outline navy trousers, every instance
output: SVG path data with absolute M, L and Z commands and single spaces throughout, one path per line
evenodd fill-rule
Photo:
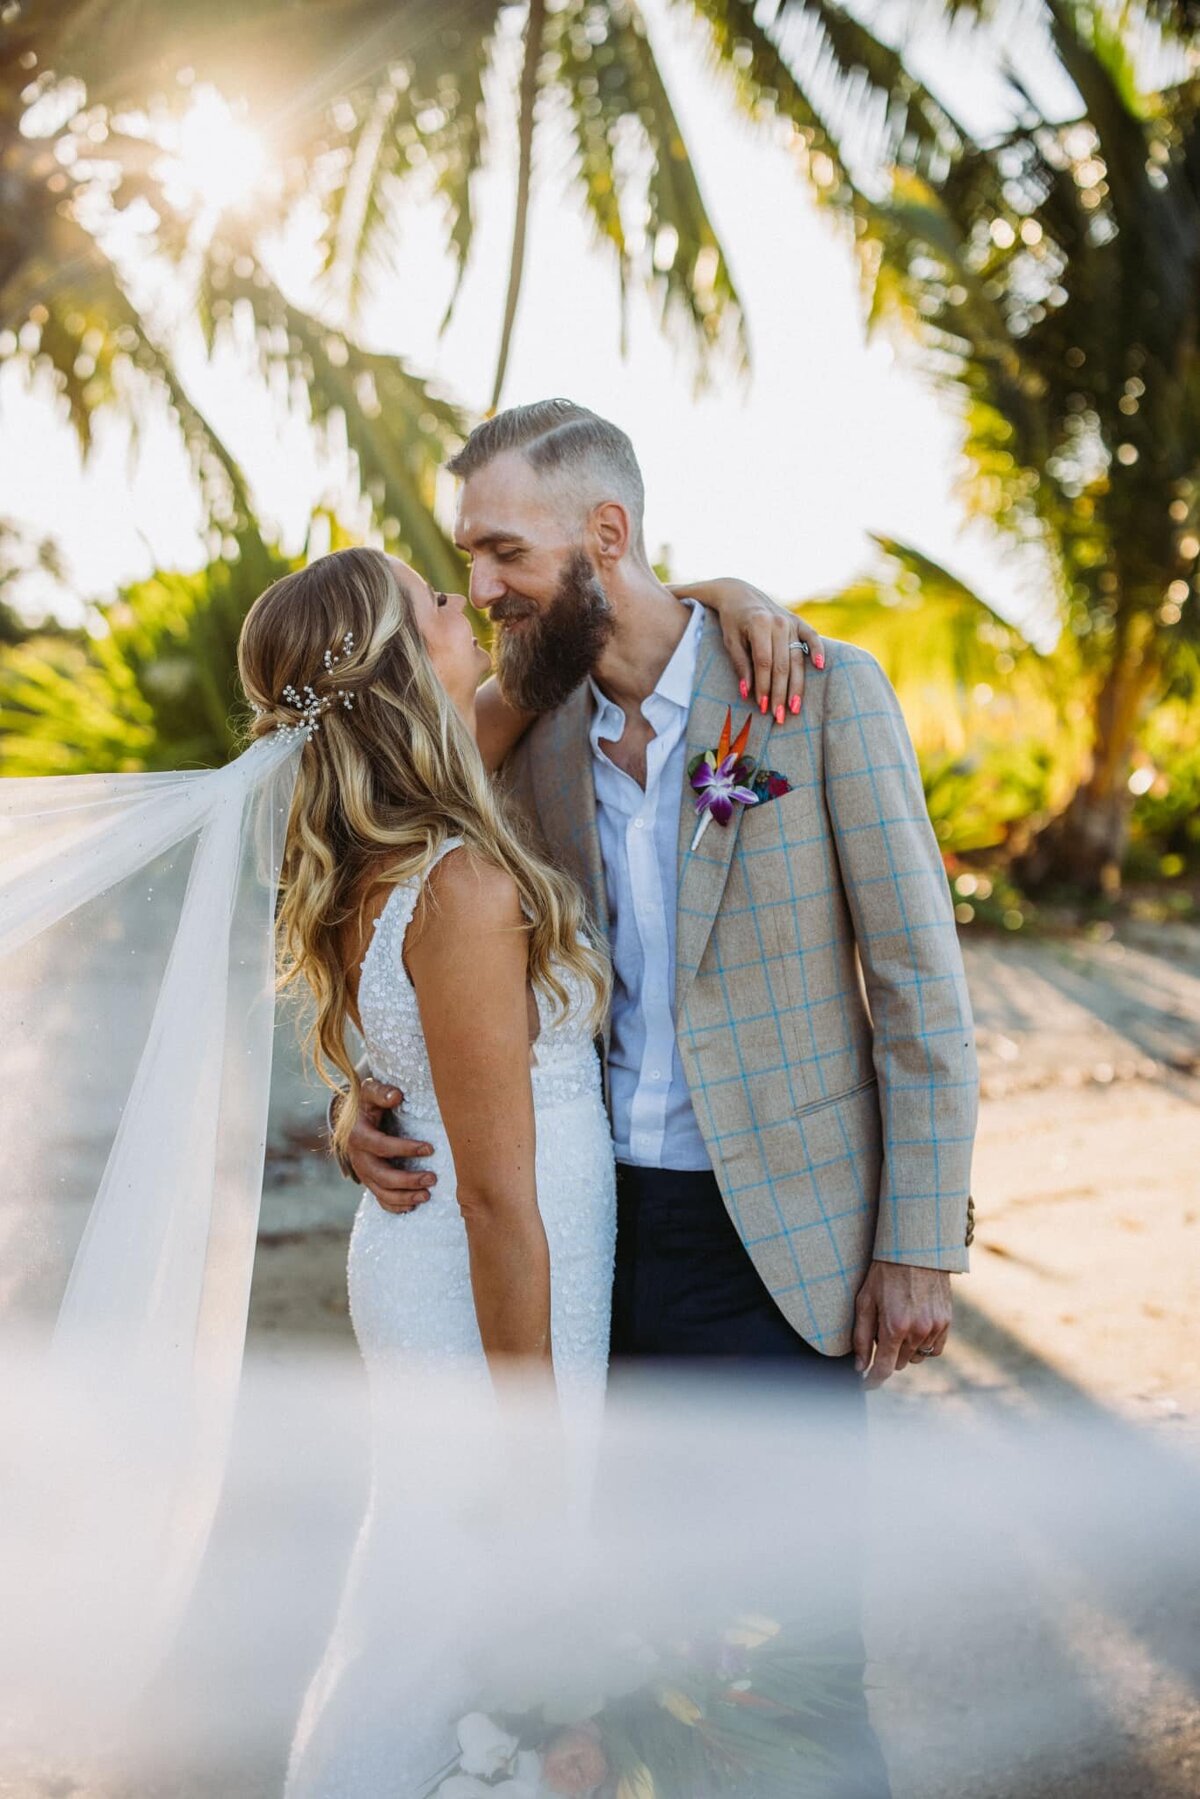
M 782 1394 L 820 1401 L 823 1416 L 836 1418 L 838 1447 L 824 1476 L 829 1485 L 812 1515 L 838 1518 L 852 1538 L 857 1500 L 865 1488 L 866 1396 L 851 1356 L 825 1357 L 791 1329 L 760 1279 L 726 1210 L 714 1174 L 619 1166 L 617 1243 L 612 1326 L 613 1381 L 619 1389 L 622 1373 L 647 1362 L 693 1368 L 698 1357 L 717 1363 L 724 1379 L 776 1383 Z M 858 1577 L 848 1574 L 845 1591 L 837 1593 L 835 1626 L 813 1648 L 836 1656 L 847 1670 L 840 1707 L 812 1723 L 810 1731 L 835 1758 L 836 1768 L 819 1788 L 821 1799 L 890 1799 L 890 1787 L 881 1751 L 869 1721 L 863 1681 L 865 1662 Z

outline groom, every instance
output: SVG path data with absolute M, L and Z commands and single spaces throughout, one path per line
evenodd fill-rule
M 644 547 L 642 478 L 630 440 L 618 427 L 563 399 L 506 410 L 478 427 L 449 466 L 461 479 L 456 539 L 472 561 L 470 599 L 495 622 L 498 687 L 510 706 L 537 718 L 506 766 L 513 794 L 552 856 L 580 882 L 613 959 L 615 996 L 604 1040 L 606 1082 L 618 1162 L 618 1238 L 612 1345 L 614 1357 L 712 1357 L 805 1365 L 803 1377 L 824 1386 L 879 1385 L 907 1363 L 942 1353 L 951 1323 L 950 1273 L 968 1268 L 970 1162 L 978 1096 L 973 1030 L 950 900 L 910 741 L 892 688 L 869 654 L 835 641 L 799 715 L 751 710 L 710 614 L 669 594 L 653 573 Z M 759 773 L 697 831 L 699 793 L 688 777 L 695 759 L 719 750 L 729 715 L 735 742 L 749 720 L 745 754 Z M 371 1107 L 350 1142 L 351 1161 L 385 1204 L 415 1177 L 384 1165 L 383 1155 L 419 1156 L 421 1146 L 381 1136 Z M 392 1103 L 370 1082 L 363 1100 Z
M 785 1376 L 790 1390 L 829 1394 L 858 1429 L 865 1387 L 942 1350 L 951 1325 L 950 1273 L 968 1267 L 970 1162 L 978 1093 L 972 1025 L 949 896 L 912 749 L 892 688 L 870 655 L 835 641 L 800 714 L 751 708 L 711 615 L 665 590 L 645 554 L 641 471 L 627 435 L 583 407 L 556 399 L 506 411 L 479 426 L 449 466 L 462 479 L 456 536 L 472 563 L 470 599 L 493 620 L 499 694 L 534 722 L 505 767 L 512 793 L 551 856 L 578 880 L 612 956 L 615 992 L 602 1048 L 618 1169 L 618 1226 L 612 1326 L 613 1358 L 698 1360 Z M 832 1756 L 829 1799 L 889 1799 L 888 1776 L 867 1715 L 854 1574 L 849 1569 L 827 1648 L 846 1668 L 842 1708 L 807 1727 Z M 369 1081 L 349 1154 L 383 1204 L 401 1209 L 424 1176 L 389 1167 L 383 1157 L 423 1153 L 373 1127 L 398 1096 Z M 862 1480 L 825 1467 L 830 1549 Z

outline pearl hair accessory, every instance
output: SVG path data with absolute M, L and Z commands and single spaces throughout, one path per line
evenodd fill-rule
M 301 713 L 301 719 L 295 724 L 276 726 L 277 730 L 285 737 L 303 736 L 307 739 L 320 729 L 320 716 L 339 697 L 345 710 L 353 710 L 354 695 L 348 690 L 338 688 L 333 695 L 318 696 L 311 684 L 306 683 L 301 694 L 290 683 L 283 689 L 282 702 Z M 323 660 L 326 672 L 331 673 L 336 666 L 353 652 L 355 640 L 352 631 L 343 635 L 341 652 L 335 655 L 331 649 L 325 649 Z M 264 709 L 254 706 L 255 712 L 261 715 Z

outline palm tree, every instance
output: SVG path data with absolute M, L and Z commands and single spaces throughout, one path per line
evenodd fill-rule
M 686 0 L 710 35 L 715 65 L 752 113 L 786 119 L 811 192 L 854 233 L 872 327 L 895 324 L 963 416 L 968 504 L 1002 528 L 1042 547 L 1089 700 L 1092 728 L 1076 789 L 1026 858 L 1025 877 L 1111 887 L 1118 877 L 1128 827 L 1130 754 L 1147 705 L 1170 679 L 1174 642 L 1196 630 L 1197 606 L 1188 607 L 1200 544 L 1200 148 L 1195 67 L 1181 51 L 1154 93 L 1139 90 L 1136 53 L 1148 36 L 1185 44 L 1196 14 L 1193 0 L 1152 0 L 1111 15 L 1097 0 L 1041 0 L 1029 15 L 1080 96 L 1074 117 L 1050 119 L 1009 70 L 1017 105 L 1013 129 L 983 142 L 944 99 L 916 77 L 902 50 L 833 0 Z M 728 337 L 744 350 L 737 294 L 697 185 L 663 80 L 633 0 L 531 0 L 525 10 L 519 90 L 517 206 L 493 403 L 499 402 L 519 294 L 537 123 L 557 109 L 574 131 L 581 195 L 625 285 L 636 275 L 659 294 L 665 312 L 687 322 L 701 359 Z M 347 291 L 384 260 L 394 221 L 388 190 L 431 159 L 461 271 L 472 244 L 471 182 L 484 150 L 482 70 L 503 32 L 497 0 L 466 0 L 450 17 L 423 4 L 405 9 L 398 35 L 391 10 L 348 2 L 332 10 L 342 54 L 328 77 L 318 71 L 333 43 L 300 45 L 277 73 L 280 84 L 302 75 L 323 101 L 336 88 L 345 105 L 326 238 L 326 265 Z M 280 11 L 269 2 L 231 39 L 222 5 L 205 14 L 216 80 L 258 67 L 257 45 Z M 647 227 L 636 247 L 625 224 L 630 181 L 622 177 L 621 134 L 635 119 L 648 155 Z M 951 13 L 985 15 L 988 7 L 962 0 Z
M 750 111 L 786 120 L 812 193 L 853 234 L 872 326 L 901 325 L 924 367 L 962 409 L 971 504 L 1001 527 L 1043 546 L 1092 696 L 1091 763 L 1070 803 L 1046 833 L 1030 872 L 1112 882 L 1125 837 L 1128 755 L 1143 707 L 1168 677 L 1173 645 L 1197 610 L 1186 605 L 1197 547 L 1197 149 L 1194 74 L 1142 95 L 1134 78 L 1133 43 L 1151 20 L 1182 38 L 1195 0 L 1148 0 L 1113 21 L 1096 0 L 1039 0 L 1049 43 L 1081 95 L 1077 117 L 1049 120 L 1024 93 L 1012 131 L 984 143 L 910 69 L 902 50 L 831 0 L 683 0 L 709 33 L 715 64 Z M 436 571 L 452 555 L 429 515 L 433 467 L 459 420 L 395 359 L 368 355 L 353 338 L 361 297 L 389 262 L 401 187 L 419 178 L 439 196 L 461 277 L 473 243 L 472 188 L 493 128 L 486 78 L 503 75 L 518 9 L 492 0 L 212 0 L 202 9 L 147 0 L 67 0 L 49 20 L 8 9 L 0 72 L 10 93 L 0 174 L 19 203 L 0 245 L 0 323 L 34 325 L 36 352 L 52 362 L 80 430 L 111 381 L 114 336 L 168 392 L 228 513 L 248 512 L 236 467 L 174 381 L 169 359 L 97 257 L 98 234 L 83 227 L 98 185 L 110 214 L 134 194 L 154 206 L 156 248 L 202 265 L 200 312 L 214 338 L 239 306 L 255 320 L 263 362 L 306 384 L 317 422 L 340 414 L 380 517 Z M 689 331 L 702 369 L 718 344 L 745 353 L 739 300 L 635 0 L 528 0 L 519 50 L 517 204 L 493 401 L 499 400 L 520 290 L 537 129 L 555 113 L 574 137 L 578 191 L 625 287 L 639 279 Z M 136 109 L 187 104 L 180 72 L 246 101 L 288 178 L 252 219 L 225 217 L 203 242 L 162 202 Z M 327 297 L 318 317 L 293 305 L 272 280 L 263 236 L 304 192 L 321 203 Z M 36 143 L 20 134 L 33 86 L 53 99 L 72 78 L 83 83 L 87 106 Z M 985 13 L 983 1 L 957 0 L 952 15 Z M 99 291 L 102 323 L 90 322 L 83 301 Z M 99 174 L 93 137 L 107 135 Z
M 203 8 L 151 0 L 68 0 L 52 9 L 7 7 L 0 22 L 0 355 L 50 369 L 85 451 L 98 405 L 131 404 L 130 368 L 169 400 L 191 449 L 211 516 L 223 533 L 243 538 L 253 519 L 253 504 L 239 466 L 179 380 L 169 335 L 135 296 L 137 271 L 116 247 L 121 216 L 139 214 L 141 271 L 148 255 L 171 260 L 191 283 L 211 348 L 241 307 L 254 320 L 261 363 L 306 397 L 316 426 L 339 420 L 390 545 L 421 560 L 433 580 L 456 584 L 462 567 L 433 516 L 435 472 L 464 429 L 461 414 L 396 357 L 372 353 L 354 338 L 363 296 L 390 256 L 399 184 L 420 172 L 439 196 L 461 279 L 473 240 L 472 186 L 487 147 L 485 79 L 511 9 L 498 0 L 409 1 L 212 0 Z M 622 0 L 529 9 L 520 90 L 518 203 L 494 399 L 500 395 L 520 290 L 536 113 L 554 108 L 568 121 L 577 147 L 579 187 L 602 240 L 613 249 L 622 286 L 639 273 L 690 323 L 701 361 L 724 338 L 741 347 L 738 299 L 636 6 Z M 212 82 L 235 103 L 244 99 L 272 148 L 282 179 L 247 212 L 198 219 L 167 199 L 160 165 L 162 128 L 187 108 L 195 81 Z M 306 312 L 278 288 L 264 244 L 301 198 L 319 197 L 325 280 L 319 312 Z M 635 195 L 646 216 L 635 242 L 624 220 Z M 640 137 L 645 168 L 627 172 L 629 138 Z
M 696 0 L 748 106 L 769 107 L 793 121 L 798 152 L 817 197 L 850 227 L 861 265 L 870 327 L 890 327 L 963 418 L 967 505 L 1009 534 L 1041 547 L 1079 663 L 1091 726 L 1074 791 L 1032 846 L 1022 868 L 1027 883 L 1115 888 L 1128 836 L 1130 756 L 1148 709 L 1171 682 L 1180 644 L 1200 634 L 1196 563 L 1200 551 L 1200 87 L 1194 50 L 1195 0 L 1107 8 L 1093 0 L 1039 0 L 1020 17 L 1023 34 L 1039 33 L 1080 96 L 1074 116 L 1050 119 L 1024 86 L 1002 42 L 996 57 L 1016 99 L 1014 126 L 986 142 L 972 133 L 950 103 L 921 84 L 896 49 L 823 0 L 762 7 Z M 1150 92 L 1138 75 L 1139 60 L 1168 71 Z M 847 106 L 846 70 L 861 72 L 857 104 Z M 961 0 L 952 17 L 990 10 Z
M 1077 790 L 1024 860 L 1024 877 L 1035 885 L 1061 880 L 1112 891 L 1118 883 L 1130 816 L 1129 759 L 1148 706 L 1169 682 L 1176 643 L 1198 632 L 1195 579 L 1200 542 L 1200 141 L 1196 115 L 1200 83 L 1186 78 L 1149 96 L 1138 92 L 1127 42 L 1053 0 L 1048 9 L 1055 48 L 1086 104 L 1080 119 L 1051 123 L 1026 99 L 1020 126 L 995 145 L 965 144 L 943 176 L 906 170 L 874 217 L 881 271 L 875 292 L 875 317 L 901 316 L 930 365 L 963 396 L 972 504 L 1007 529 L 1039 538 L 1050 554 L 1068 628 L 1079 645 L 1092 719 L 1090 752 Z
M 154 35 L 154 7 L 132 22 L 129 8 L 75 4 L 48 9 L 6 8 L 0 24 L 0 357 L 49 372 L 85 453 L 91 448 L 93 418 L 100 407 L 119 405 L 137 421 L 148 394 L 166 397 L 192 456 L 217 546 L 221 539 L 246 546 L 254 532 L 254 506 L 241 469 L 179 378 L 169 330 L 156 326 L 154 302 L 136 297 L 154 255 L 195 255 L 194 221 L 171 206 L 164 195 L 160 146 L 135 115 L 123 117 L 122 106 L 153 106 L 157 91 L 104 83 L 102 24 L 109 27 L 107 50 L 120 62 L 116 15 Z M 436 579 L 458 571 L 457 560 L 431 518 L 436 469 L 461 432 L 460 415 L 394 358 L 373 358 L 284 300 L 256 257 L 251 270 L 266 359 L 309 378 L 318 423 L 346 400 L 356 380 L 370 385 L 397 425 L 392 451 L 374 447 L 375 430 L 362 404 L 345 412 L 351 441 L 382 516 L 398 520 L 390 535 L 396 547 L 423 554 Z M 120 251 L 121 227 L 141 207 L 138 249 Z M 86 83 L 73 51 L 87 45 Z

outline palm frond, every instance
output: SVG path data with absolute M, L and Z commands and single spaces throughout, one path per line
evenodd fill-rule
M 433 510 L 438 469 L 466 433 L 459 410 L 413 373 L 402 359 L 365 349 L 344 333 L 293 305 L 262 270 L 237 257 L 215 263 L 208 276 L 217 333 L 230 326 L 236 306 L 245 306 L 255 320 L 258 354 L 265 375 L 281 374 L 293 391 L 299 390 L 314 422 L 326 428 L 337 422 L 358 462 L 360 480 L 390 547 L 413 558 L 435 586 L 456 587 L 464 575 L 461 558 L 437 522 Z
M 37 335 L 34 343 L 20 341 L 0 359 L 22 362 L 31 370 L 44 367 L 50 372 L 84 454 L 91 449 L 93 419 L 100 408 L 131 400 L 130 377 L 137 373 L 168 400 L 195 468 L 209 518 L 226 530 L 252 530 L 253 508 L 244 475 L 216 429 L 187 393 L 168 350 L 156 339 L 97 240 L 63 210 L 55 209 L 44 231 L 0 296 L 4 320 L 32 326 Z M 126 408 L 136 419 L 136 402 Z
M 546 13 L 545 0 L 529 0 L 524 39 L 519 98 L 518 131 L 518 168 L 511 253 L 499 348 L 490 408 L 493 413 L 498 409 L 507 367 L 523 276 L 532 173 L 533 149 L 541 63 L 544 49 Z
M 898 540 L 878 536 L 879 569 L 835 594 L 807 597 L 796 608 L 827 634 L 848 638 L 875 654 L 898 693 L 919 756 L 931 818 L 944 852 L 967 853 L 999 846 L 1011 828 L 1052 812 L 1065 801 L 1083 763 L 1083 732 L 1067 701 L 1078 689 L 1079 673 L 1072 640 L 1065 638 L 1051 656 L 1039 655 L 1020 631 L 943 566 Z
M 775 113 L 795 127 L 794 146 L 819 202 L 838 200 L 853 206 L 856 191 L 834 128 L 812 96 L 811 81 L 799 79 L 793 69 L 793 58 L 804 56 L 809 46 L 793 40 L 786 52 L 761 23 L 756 0 L 686 0 L 692 10 L 705 21 L 709 31 L 714 71 L 731 81 L 739 102 L 754 117 Z M 810 65 L 806 72 L 810 77 L 819 71 Z M 820 65 L 820 48 L 815 61 Z
M 602 10 L 582 0 L 572 0 L 549 19 L 548 38 L 573 115 L 592 121 L 584 135 L 576 128 L 576 140 L 585 154 L 579 166 L 590 177 L 584 199 L 604 241 L 613 249 L 621 281 L 636 273 L 657 298 L 663 322 L 681 322 L 697 354 L 697 378 L 703 381 L 712 353 L 727 343 L 739 364 L 748 356 L 745 325 L 740 298 L 685 144 L 683 133 L 639 9 L 628 0 L 611 0 Z M 635 261 L 620 209 L 624 196 L 645 201 L 644 239 Z M 611 197 L 604 186 L 613 181 Z

